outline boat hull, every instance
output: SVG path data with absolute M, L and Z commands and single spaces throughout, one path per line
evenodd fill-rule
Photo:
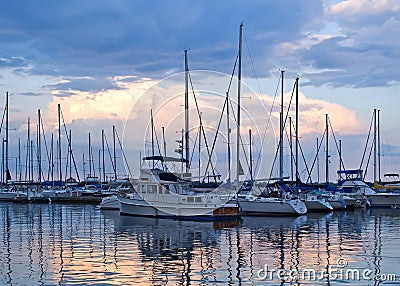
M 324 200 L 316 199 L 305 199 L 304 202 L 306 206 L 308 211 L 325 212 L 329 212 L 333 210 L 333 209 L 332 205 L 328 202 Z
M 115 195 L 111 196 L 108 196 L 103 198 L 99 206 L 100 209 L 107 210 L 119 210 L 120 208 L 120 204 L 117 196 Z
M 215 219 L 238 216 L 239 212 L 237 205 L 227 204 L 220 207 L 218 205 L 206 204 L 177 204 L 175 203 L 169 204 L 165 202 L 155 202 L 151 204 L 141 198 L 138 195 L 130 198 L 122 197 L 118 197 L 120 206 L 120 213 L 125 215 L 155 217 L 178 218 L 193 218 L 200 219 L 204 218 Z
M 396 193 L 377 193 L 375 194 L 367 195 L 367 198 L 370 204 L 370 207 L 392 208 L 400 208 L 400 194 Z
M 307 208 L 303 201 L 297 199 L 295 200 L 282 200 L 274 198 L 261 198 L 259 197 L 253 200 L 245 199 L 241 199 L 238 201 L 241 214 L 264 214 L 295 215 L 301 215 L 307 213 Z

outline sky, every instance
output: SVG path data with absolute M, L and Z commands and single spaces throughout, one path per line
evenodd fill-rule
M 400 172 L 400 135 L 398 125 L 399 65 L 400 3 L 396 0 L 343 0 L 231 1 L 101 1 L 6 1 L 0 11 L 0 89 L 3 94 L 10 92 L 10 168 L 12 173 L 27 160 L 14 163 L 18 154 L 18 138 L 21 138 L 21 157 L 26 157 L 27 135 L 27 121 L 29 116 L 33 135 L 37 134 L 37 109 L 41 111 L 48 150 L 51 134 L 58 132 L 57 107 L 60 103 L 67 130 L 72 130 L 72 144 L 79 171 L 83 172 L 83 155 L 88 149 L 88 133 L 92 133 L 94 168 L 98 170 L 101 142 L 101 129 L 105 130 L 108 144 L 112 150 L 112 125 L 116 126 L 134 176 L 138 175 L 140 156 L 149 155 L 148 145 L 150 109 L 157 111 L 160 118 L 169 118 L 166 113 L 178 114 L 165 135 L 169 153 L 173 153 L 182 123 L 183 100 L 161 107 L 165 90 L 183 99 L 184 79 L 184 50 L 188 49 L 190 69 L 193 73 L 194 89 L 208 88 L 215 96 L 198 91 L 200 106 L 209 131 L 216 128 L 223 101 L 238 51 L 239 24 L 243 23 L 243 50 L 242 81 L 246 85 L 243 107 L 247 114 L 243 119 L 242 138 L 247 137 L 247 129 L 254 129 L 254 158 L 259 176 L 269 176 L 276 149 L 279 111 L 280 71 L 285 70 L 284 90 L 285 96 L 285 110 L 288 105 L 295 78 L 299 77 L 300 103 L 300 141 L 308 166 L 314 162 L 317 136 L 321 141 L 325 126 L 325 114 L 328 114 L 337 141 L 342 140 L 342 155 L 346 169 L 359 168 L 374 108 L 380 109 L 382 172 Z M 338 161 L 335 139 L 330 138 L 330 180 L 335 181 Z M 226 136 L 216 143 L 216 161 L 226 162 Z M 191 98 L 191 145 L 195 143 L 197 123 L 195 105 Z M 285 174 L 290 174 L 290 149 L 285 142 Z M 170 123 L 157 119 L 156 128 L 161 141 L 161 128 Z M 320 155 L 320 180 L 324 180 L 324 155 Z M 119 150 L 118 170 L 126 175 Z M 107 153 L 107 173 L 113 173 L 109 158 L 112 152 Z M 215 82 L 216 90 L 210 85 L 202 85 L 206 79 Z M 303 177 L 307 175 L 305 163 L 300 163 Z M 67 164 L 66 146 L 62 156 L 63 165 Z M 89 157 L 86 153 L 85 170 L 87 174 Z M 63 132 L 61 145 L 66 145 L 66 136 Z M 213 73 L 199 73 L 195 77 L 197 69 Z M 317 172 L 314 167 L 313 176 L 316 181 Z M 243 154 L 240 161 L 249 159 Z M 236 96 L 232 86 L 232 100 Z M 156 100 L 153 92 L 159 92 Z M 212 131 L 208 140 L 212 142 Z M 372 170 L 367 177 L 371 179 Z

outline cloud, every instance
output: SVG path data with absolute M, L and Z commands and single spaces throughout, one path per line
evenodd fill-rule
M 19 93 L 22 95 L 27 96 L 39 96 L 43 95 L 40 93 L 28 92 Z

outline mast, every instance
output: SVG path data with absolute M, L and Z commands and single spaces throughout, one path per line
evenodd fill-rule
M 72 178 L 72 142 L 71 144 L 72 140 L 72 133 L 70 128 L 69 133 L 69 177 Z
M 374 172 L 373 176 L 374 182 L 377 181 L 377 111 L 375 108 L 373 113 L 374 119 L 374 129 L 373 150 L 374 154 L 373 155 L 373 165 L 374 169 L 373 172 Z
M 58 146 L 59 164 L 59 179 L 62 186 L 62 161 L 61 154 L 62 156 L 61 145 L 61 106 L 62 105 L 58 104 Z
M 239 189 L 240 185 L 239 185 L 240 163 L 239 153 L 240 137 L 240 112 L 241 84 L 241 76 L 242 54 L 242 35 L 243 23 L 240 24 L 239 42 L 238 63 L 238 82 L 237 103 L 237 126 L 236 147 L 236 172 L 237 190 Z
M 164 157 L 166 157 L 166 145 L 165 132 L 165 128 L 163 125 L 162 129 L 163 141 L 163 149 Z
M 228 173 L 228 186 L 230 189 L 231 185 L 231 158 L 230 133 L 231 132 L 230 127 L 229 108 L 229 94 L 230 93 L 226 92 L 226 101 L 227 111 L 226 116 L 227 114 L 227 147 Z
M 5 164 L 4 155 L 5 151 L 4 153 L 5 145 L 5 140 L 3 137 L 2 144 L 2 165 L 1 174 L 2 174 L 1 176 L 2 182 L 6 183 L 5 174 Z
M 91 151 L 91 135 L 89 131 L 88 138 L 88 146 L 89 162 L 89 177 L 92 177 L 92 163 L 91 158 L 92 160 Z
M 316 148 L 317 152 L 317 181 L 319 184 L 320 180 L 320 170 L 319 155 L 319 140 L 317 136 L 316 140 L 317 146 L 316 145 L 317 149 Z
M 51 135 L 51 168 L 50 166 L 51 170 L 51 180 L 53 183 L 54 186 L 54 153 L 53 155 L 54 151 L 53 149 L 54 145 L 53 147 L 54 142 L 53 133 Z
M 339 139 L 339 170 L 341 170 L 342 164 L 342 141 L 343 140 Z
M 38 152 L 38 156 L 37 154 L 38 160 L 38 181 L 41 182 L 42 167 L 41 162 L 41 134 L 40 130 L 41 124 L 41 112 L 39 108 L 38 110 L 38 147 L 37 145 Z
M 185 138 L 185 149 L 186 169 L 186 173 L 188 173 L 189 169 L 189 118 L 189 106 L 188 85 L 188 79 L 189 75 L 188 62 L 187 50 L 184 50 L 185 60 L 185 99 L 184 103 L 185 111 Z
M 279 177 L 282 178 L 283 178 L 283 131 L 284 133 L 283 119 L 284 109 L 283 111 L 284 97 L 284 70 L 281 70 L 281 96 L 280 115 L 280 128 L 279 147 Z
M 116 128 L 114 124 L 113 127 L 113 146 L 114 150 L 113 154 L 114 158 L 114 179 L 117 180 L 117 169 L 116 152 Z
M 292 119 L 293 118 L 289 117 L 289 139 L 290 157 L 290 161 L 291 177 L 292 182 L 294 178 L 293 171 L 293 151 L 292 128 Z
M 198 149 L 199 151 L 198 156 L 199 156 L 198 161 L 199 171 L 198 169 L 199 173 L 199 181 L 200 183 L 201 171 L 201 132 L 202 128 L 201 130 L 202 125 L 200 123 L 199 125 L 199 134 L 198 132 L 199 136 Z M 200 112 L 200 116 L 201 118 L 201 114 Z
M 152 160 L 152 167 L 154 170 L 154 164 L 155 166 L 154 159 L 154 153 L 155 155 L 154 146 L 154 128 L 153 113 L 151 108 L 151 139 L 152 155 L 153 159 Z
M 104 135 L 104 130 L 102 130 L 102 161 L 103 177 L 103 182 L 106 182 L 105 167 L 105 156 Z
M 326 114 L 326 163 L 326 171 L 325 169 L 326 177 L 326 184 L 330 183 L 329 182 L 329 149 L 329 140 L 328 132 L 329 134 L 328 127 L 328 114 Z
M 30 161 L 30 169 L 32 181 L 33 181 L 34 176 L 33 175 L 33 146 L 34 148 L 33 144 L 33 140 L 31 140 L 31 149 L 30 156 L 31 154 Z
M 381 152 L 380 147 L 381 149 L 380 136 L 380 111 L 378 108 L 377 113 L 377 140 L 378 140 L 377 144 L 378 144 L 377 148 L 378 166 L 378 181 L 381 182 Z
M 5 131 L 6 135 L 5 156 L 5 182 L 7 185 L 8 180 L 11 179 L 10 177 L 8 165 L 8 149 L 9 135 L 8 130 L 9 132 L 9 94 L 10 93 L 6 92 L 6 122 Z
M 250 128 L 249 131 L 249 162 L 250 160 L 249 165 L 250 179 L 252 183 L 253 181 L 253 166 L 252 149 L 252 133 Z
M 30 119 L 28 116 L 28 126 L 27 135 L 28 139 L 27 150 L 27 165 L 28 181 L 31 181 L 31 171 L 30 173 L 31 167 L 31 159 L 30 161 L 31 155 L 31 148 L 30 131 Z
M 17 169 L 19 172 L 19 180 L 20 182 L 22 178 L 21 165 L 21 139 L 19 136 L 18 141 L 18 165 Z
M 83 174 L 85 180 L 86 178 L 86 169 L 85 168 L 86 166 L 84 152 L 82 155 L 83 169 Z
M 164 157 L 168 156 L 166 154 L 166 145 L 165 132 L 165 128 L 163 125 L 162 129 L 163 145 L 163 151 Z M 165 164 L 163 164 L 163 167 L 165 171 Z
M 298 89 L 299 79 L 300 78 L 296 77 L 296 98 L 295 117 L 296 115 L 295 122 L 295 163 L 296 161 L 295 170 L 295 174 L 296 182 L 299 182 L 299 170 L 298 161 L 299 135 L 299 93 Z

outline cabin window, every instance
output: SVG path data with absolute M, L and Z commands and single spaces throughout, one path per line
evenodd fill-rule
M 194 197 L 188 197 L 188 202 L 194 202 Z
M 158 192 L 159 194 L 163 194 L 163 190 L 162 186 L 158 186 Z
M 167 194 L 169 194 L 170 193 L 169 189 L 169 185 L 165 185 L 164 193 Z
M 145 194 L 146 192 L 146 186 L 144 185 L 140 185 L 139 187 L 139 191 L 141 191 L 141 193 Z
M 157 192 L 157 185 L 149 185 L 148 188 L 148 194 L 156 194 Z
M 201 201 L 201 197 L 195 197 L 195 202 L 197 203 L 201 203 L 202 199 Z

